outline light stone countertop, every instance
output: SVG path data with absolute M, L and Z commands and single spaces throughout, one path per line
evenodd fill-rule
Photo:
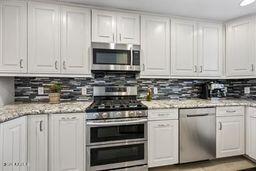
M 159 109 L 178 108 L 188 108 L 207 107 L 212 107 L 231 106 L 248 106 L 255 107 L 256 105 L 256 101 L 248 100 L 208 100 L 198 99 L 194 99 L 192 100 L 153 100 L 149 102 L 147 101 L 143 101 L 143 105 L 144 103 L 150 109 Z
M 19 104 L 13 103 L 15 104 L 6 105 L 2 107 L 0 107 L 0 123 L 17 118 L 23 116 L 29 115 L 46 114 L 51 114 L 70 113 L 85 113 L 86 108 L 93 102 L 66 102 L 64 103 L 57 104 L 41 103 L 23 103 Z
M 72 113 L 85 113 L 86 108 L 93 102 L 88 101 L 86 102 L 67 102 L 58 104 L 40 103 L 22 103 L 20 104 L 16 103 L 0 107 L 0 123 L 17 118 L 23 116 L 30 115 L 49 114 Z M 208 107 L 231 106 L 247 106 L 256 107 L 256 101 L 248 100 L 210 100 L 195 99 L 191 100 L 153 100 L 149 102 L 147 101 L 142 101 L 142 103 L 146 105 L 149 109 L 159 109 L 180 108 L 185 108 Z

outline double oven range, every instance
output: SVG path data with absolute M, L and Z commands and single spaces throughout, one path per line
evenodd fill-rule
M 141 171 L 147 171 L 147 107 L 137 100 L 136 101 L 137 91 L 137 87 L 121 87 L 111 86 L 109 87 L 94 87 L 93 91 L 94 97 L 94 102 L 86 109 L 87 115 L 86 123 L 87 139 L 86 145 L 87 155 L 87 170 L 92 171 L 110 170 Z

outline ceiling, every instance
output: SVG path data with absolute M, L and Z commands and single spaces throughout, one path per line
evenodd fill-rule
M 224 21 L 228 20 L 249 14 L 256 13 L 256 3 L 250 5 L 245 7 L 239 7 L 241 0 L 58 0 L 65 2 L 72 2 L 84 4 L 93 5 L 104 7 L 111 7 L 123 9 L 136 10 L 159 13 L 175 15 L 189 17 L 193 17 L 206 19 L 210 19 Z

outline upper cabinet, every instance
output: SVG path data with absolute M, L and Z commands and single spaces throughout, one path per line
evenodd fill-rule
M 98 10 L 92 10 L 92 41 L 94 42 L 109 43 L 132 44 L 140 44 L 140 19 L 139 15 L 135 14 L 123 13 L 114 12 Z
M 91 35 L 91 31 L 90 10 L 82 8 L 62 6 L 61 11 L 61 16 L 62 20 L 61 27 L 61 55 L 62 65 L 61 69 L 62 73 L 67 74 L 82 74 L 86 75 L 90 74 L 90 57 Z
M 223 57 L 223 38 L 222 34 L 223 32 L 223 28 L 222 24 L 203 23 L 199 23 L 198 26 L 198 58 L 199 76 L 207 76 L 211 77 L 211 76 L 215 77 L 222 76 L 223 74 L 223 65 L 222 65 L 224 60 Z
M 197 77 L 203 76 L 204 77 L 217 77 L 222 76 L 222 65 L 223 61 L 222 52 L 223 54 L 222 45 L 222 35 L 223 31 L 222 24 L 208 23 L 199 22 L 188 20 L 173 19 L 171 22 L 171 52 L 172 74 L 174 76 Z
M 253 47 L 255 37 L 254 36 L 254 21 L 252 17 L 248 17 L 250 18 L 245 18 L 233 21 L 227 24 L 227 40 L 226 51 L 227 49 L 226 64 L 226 70 L 227 76 L 252 76 L 254 75 L 255 65 L 253 50 L 255 47 Z
M 170 76 L 170 20 L 169 18 L 153 16 L 142 16 L 141 19 L 141 46 L 142 66 L 142 70 L 141 75 L 142 77 L 169 78 Z
M 26 2 L 18 1 L 1 1 L 0 4 L 0 73 L 22 73 L 27 72 L 27 7 Z
M 90 74 L 90 61 L 91 31 L 90 10 L 85 8 L 61 6 L 53 4 L 48 4 L 36 2 L 29 2 L 28 12 L 29 24 L 29 48 L 28 46 L 29 52 L 28 56 L 29 62 L 29 73 L 52 74 L 57 74 L 62 73 L 62 74 L 85 75 L 85 76 Z
M 29 22 L 28 27 L 28 38 L 29 38 L 28 42 L 29 48 L 28 46 L 29 51 L 28 55 L 29 67 L 29 73 L 60 73 L 60 38 L 59 33 L 60 35 L 60 20 L 59 7 L 58 5 L 50 4 L 35 2 L 30 2 L 28 8 L 28 18 Z
M 196 34 L 197 30 L 197 26 L 195 22 L 186 20 L 172 20 L 171 23 L 171 47 L 171 51 L 172 75 L 179 76 L 196 76 L 197 74 L 197 36 Z

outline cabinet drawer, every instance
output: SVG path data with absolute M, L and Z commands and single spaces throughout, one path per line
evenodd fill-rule
M 217 116 L 235 116 L 244 115 L 244 110 L 246 109 L 242 106 L 230 106 L 226 107 L 217 107 Z
M 151 120 L 159 120 L 174 119 L 178 119 L 178 109 L 158 109 L 156 110 L 149 110 L 148 113 L 148 119 Z

